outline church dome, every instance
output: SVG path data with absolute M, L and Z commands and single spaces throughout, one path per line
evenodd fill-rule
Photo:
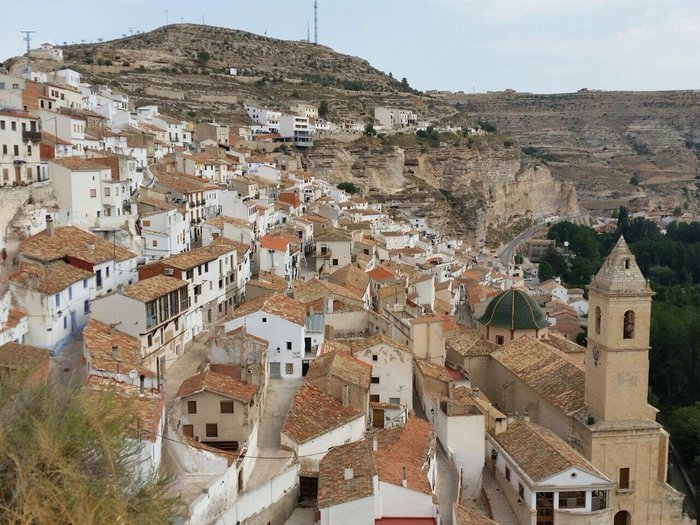
M 494 297 L 488 305 L 484 313 L 478 320 L 482 325 L 496 328 L 512 330 L 532 330 L 543 329 L 550 326 L 542 311 L 535 301 L 526 293 L 519 289 L 512 288 Z

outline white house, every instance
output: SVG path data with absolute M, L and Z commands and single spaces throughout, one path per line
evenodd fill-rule
M 381 334 L 370 337 L 351 341 L 351 349 L 354 357 L 372 366 L 372 379 L 369 392 L 373 426 L 377 428 L 400 426 L 404 424 L 409 413 L 413 408 L 413 352 L 407 347 Z M 386 426 L 387 420 L 387 415 L 390 424 Z
M 363 440 L 334 448 L 321 460 L 318 479 L 318 504 L 321 525 L 348 525 L 381 523 L 381 518 L 392 518 L 392 522 L 400 523 L 403 518 L 407 524 L 421 519 L 420 523 L 438 523 L 438 512 L 434 491 L 437 470 L 435 437 L 428 422 L 411 416 L 405 426 L 399 431 L 392 429 L 381 429 Z
M 0 186 L 14 186 L 33 183 L 47 178 L 46 165 L 41 163 L 40 152 L 41 133 L 38 119 L 21 110 L 5 109 L 0 109 Z
M 260 249 L 257 251 L 259 272 L 268 272 L 273 273 L 288 280 L 292 280 L 296 278 L 299 270 L 299 262 L 300 254 L 298 246 L 295 240 L 280 234 L 270 234 L 263 236 L 260 240 Z
M 95 299 L 92 304 L 92 318 L 107 324 L 113 324 L 125 333 L 139 339 L 143 365 L 152 371 L 156 372 L 160 381 L 168 364 L 184 351 L 185 317 L 189 309 L 187 289 L 188 282 L 164 275 L 159 275 L 125 287 L 121 290 Z
M 352 236 L 347 232 L 333 228 L 314 237 L 315 249 L 314 256 L 316 261 L 315 270 L 321 274 L 331 274 L 341 268 L 346 266 L 352 262 Z
M 342 403 L 309 382 L 305 382 L 296 392 L 289 409 L 281 433 L 281 445 L 293 449 L 300 460 L 303 470 L 317 471 L 320 461 L 331 448 L 362 439 L 366 428 L 365 414 L 361 411 Z
M 563 440 L 547 429 L 524 420 L 518 420 L 509 424 L 507 430 L 501 433 L 491 432 L 487 435 L 487 456 L 495 470 L 496 480 L 517 516 L 520 523 L 535 523 L 535 519 L 549 518 L 551 523 L 612 523 L 612 509 L 609 504 L 611 492 L 615 484 Z
M 57 261 L 46 264 L 40 264 L 22 261 L 19 270 L 10 277 L 10 290 L 19 307 L 28 313 L 28 332 L 24 343 L 50 350 L 55 354 L 60 352 L 64 345 L 79 333 L 88 321 L 90 310 L 90 302 L 95 296 L 95 276 L 92 272 L 84 270 L 62 261 Z
M 310 123 L 309 118 L 295 115 L 282 115 L 279 122 L 279 133 L 281 137 L 291 142 L 294 146 L 307 148 L 313 146 L 314 125 Z
M 233 312 L 233 316 L 224 323 L 226 333 L 242 326 L 246 327 L 247 333 L 263 338 L 269 341 L 267 358 L 270 377 L 294 378 L 303 376 L 303 361 L 311 359 L 316 355 L 306 351 L 307 341 L 311 347 L 311 337 L 306 334 L 306 309 L 304 304 L 288 297 L 276 294 L 277 295 L 265 296 L 244 303 Z

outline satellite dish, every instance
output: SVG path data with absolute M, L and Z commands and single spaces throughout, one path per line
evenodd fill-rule
M 131 369 L 128 374 L 130 379 L 135 380 L 138 376 L 138 371 L 135 369 Z
M 568 247 L 569 245 L 569 241 L 565 241 L 564 244 L 565 247 Z

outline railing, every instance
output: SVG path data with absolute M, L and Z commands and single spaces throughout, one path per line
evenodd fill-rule
M 330 258 L 333 251 L 329 248 L 322 248 L 320 249 L 316 249 L 314 253 L 314 256 L 318 258 Z
M 41 140 L 41 132 L 39 131 L 23 131 L 22 133 L 22 137 L 24 142 L 40 142 Z

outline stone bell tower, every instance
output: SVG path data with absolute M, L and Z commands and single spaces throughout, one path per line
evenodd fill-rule
M 590 411 L 598 420 L 611 421 L 654 419 L 654 411 L 648 406 L 649 340 L 652 290 L 635 262 L 635 258 L 623 237 L 620 238 L 589 287 L 589 318 L 587 351 L 585 359 L 585 401 Z

